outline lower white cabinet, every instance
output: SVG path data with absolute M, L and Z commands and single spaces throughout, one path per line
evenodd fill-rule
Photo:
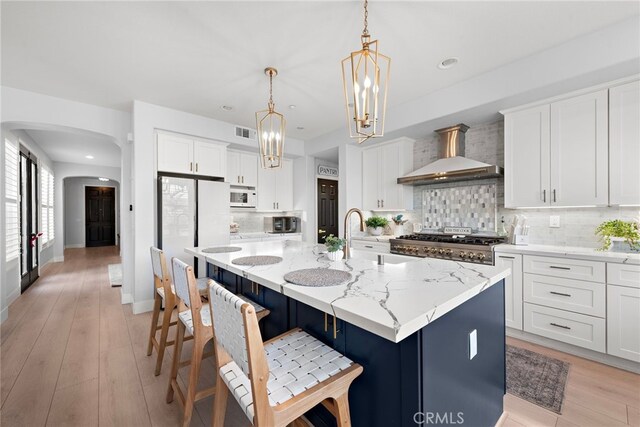
M 516 254 L 507 254 L 497 253 L 495 259 L 495 265 L 501 267 L 510 267 L 512 274 L 505 279 L 505 314 L 506 326 L 514 329 L 523 330 L 523 283 L 522 260 L 522 255 Z
M 605 352 L 606 347 L 605 342 L 606 324 L 604 319 L 553 308 L 528 303 L 524 303 L 524 331 L 561 341 L 581 347 L 600 352 Z
M 640 362 L 640 289 L 612 285 L 608 285 L 607 290 L 607 335 L 608 339 L 607 344 L 607 353 L 612 355 L 631 360 L 636 362 Z

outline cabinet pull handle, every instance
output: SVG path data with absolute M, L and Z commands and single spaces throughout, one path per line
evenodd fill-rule
M 562 325 L 551 322 L 550 325 L 556 327 L 564 329 L 569 330 L 572 328 L 564 325 Z
M 380 201 L 378 198 L 377 202 L 377 206 L 379 209 L 380 205 Z
M 195 171 L 198 172 L 198 166 L 199 166 L 197 162 L 196 161 L 195 167 Z
M 327 313 L 324 313 L 324 331 L 327 332 L 328 330 L 328 317 Z
M 384 201 L 382 198 L 381 203 L 381 207 L 384 208 Z
M 190 162 L 190 171 L 193 171 L 193 162 Z
M 553 201 L 555 204 L 556 200 L 556 191 L 554 188 L 553 193 Z
M 543 202 L 547 203 L 546 202 L 546 189 L 544 189 L 543 192 Z
M 276 203 L 277 209 L 279 209 L 279 202 Z
M 500 255 L 497 257 L 507 259 L 515 259 L 515 257 L 513 256 L 508 256 Z
M 239 175 L 237 178 L 237 182 L 240 183 L 241 183 L 241 180 Z
M 242 176 L 242 183 L 244 183 L 244 176 Z
M 550 267 L 549 265 L 549 268 L 554 269 L 567 270 L 571 270 L 571 268 L 570 267 L 566 267 L 556 266 L 551 265 Z
M 373 248 L 373 246 L 371 245 L 366 245 L 363 247 L 369 248 Z
M 550 291 L 550 295 L 551 294 L 562 296 L 569 297 L 573 296 L 571 294 L 563 293 L 552 291 Z

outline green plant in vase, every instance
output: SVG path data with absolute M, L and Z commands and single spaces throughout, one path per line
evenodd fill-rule
M 331 234 L 325 237 L 325 245 L 328 252 L 326 257 L 333 261 L 336 261 L 342 258 L 343 254 L 342 250 L 346 243 L 346 239 L 339 238 Z
M 637 221 L 610 220 L 602 223 L 596 228 L 595 234 L 598 235 L 603 243 L 603 246 L 598 250 L 609 250 L 612 246 L 614 242 L 626 242 L 629 248 L 629 249 L 636 250 L 640 249 L 640 234 Z
M 389 220 L 386 218 L 378 216 L 373 216 L 364 221 L 368 229 L 369 234 L 373 236 L 380 236 L 383 232 L 385 227 L 389 224 Z

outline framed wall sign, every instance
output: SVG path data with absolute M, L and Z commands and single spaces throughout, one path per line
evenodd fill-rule
M 319 165 L 317 171 L 318 175 L 323 176 L 336 177 L 336 179 L 339 175 L 338 168 L 329 166 Z

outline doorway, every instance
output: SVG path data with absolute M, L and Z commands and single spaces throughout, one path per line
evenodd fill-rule
M 39 262 L 37 241 L 38 237 L 38 200 L 37 181 L 38 173 L 37 158 L 24 147 L 20 146 L 19 186 L 20 202 L 19 208 L 20 210 L 20 261 L 21 283 L 21 294 L 37 280 Z
M 317 219 L 318 228 L 317 233 L 318 239 L 318 243 L 324 243 L 327 236 L 331 234 L 337 237 L 339 233 L 338 226 L 338 181 L 323 179 L 318 179 L 317 182 Z
M 115 213 L 115 188 L 111 187 L 97 187 L 87 186 L 85 189 L 85 209 L 86 247 L 110 246 L 115 245 L 116 226 Z

